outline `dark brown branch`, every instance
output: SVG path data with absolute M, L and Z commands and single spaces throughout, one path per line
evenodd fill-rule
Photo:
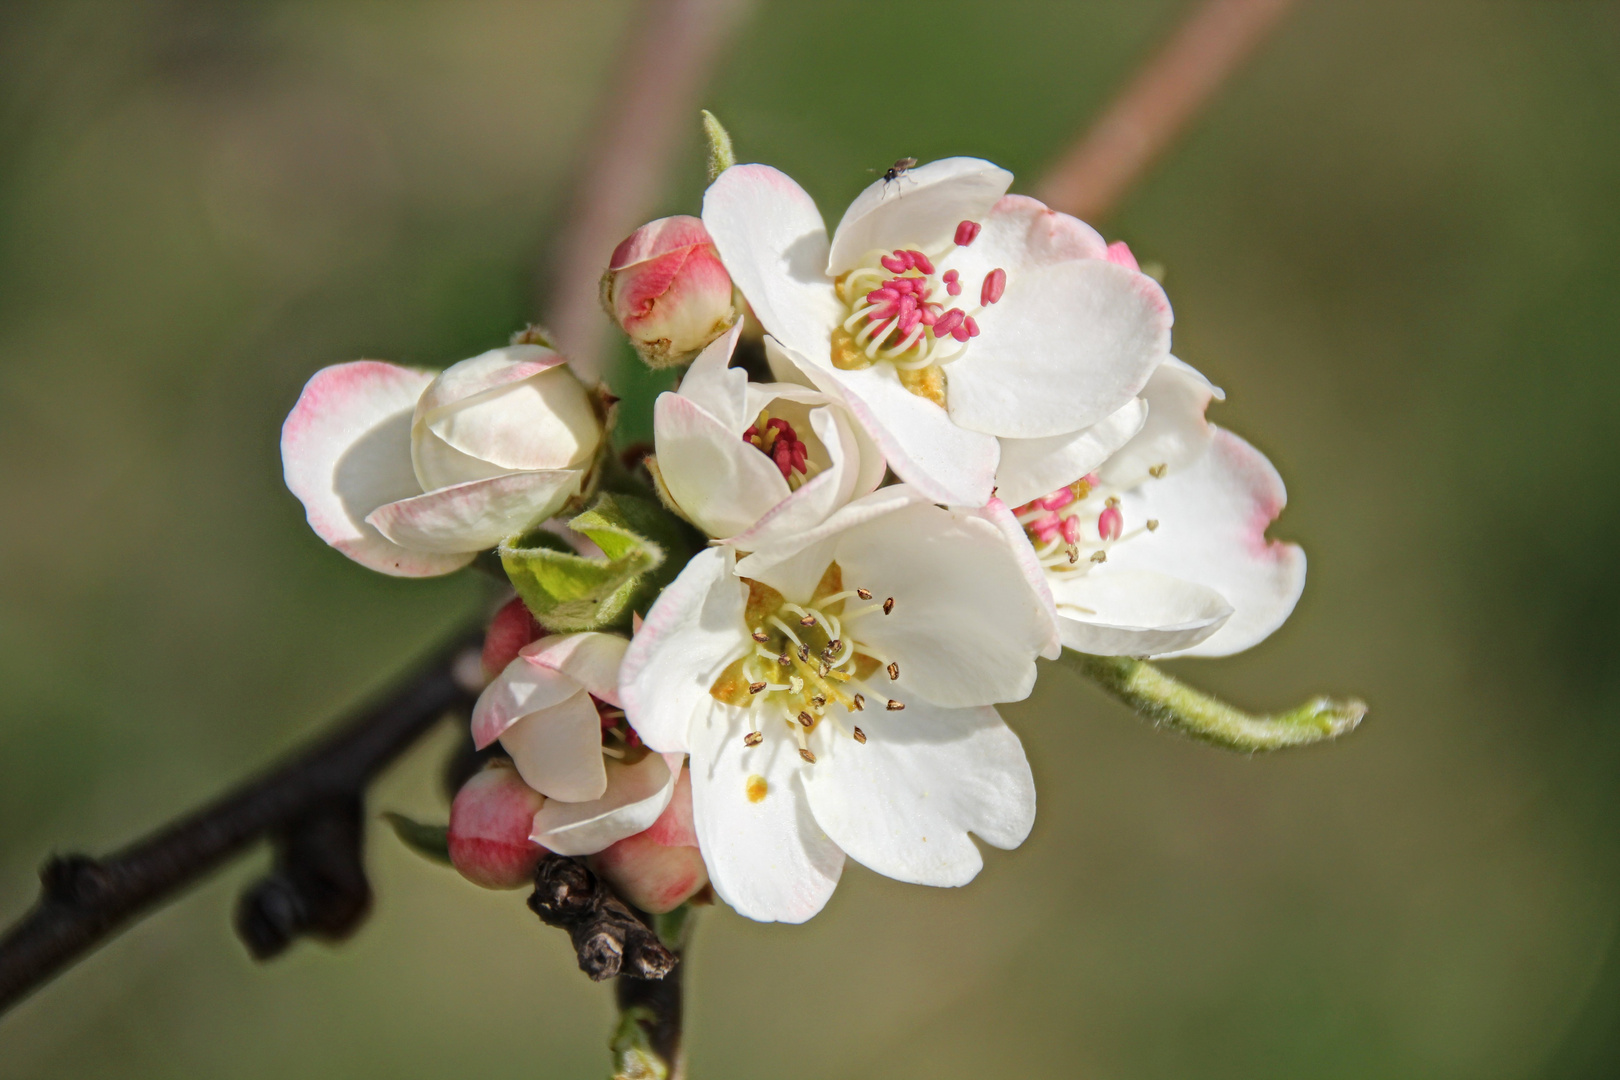
M 335 939 L 352 931 L 367 910 L 370 895 L 359 860 L 360 808 L 367 783 L 451 710 L 469 708 L 473 697 L 453 678 L 452 665 L 467 643 L 461 640 L 415 672 L 378 705 L 364 709 L 282 765 L 149 836 L 105 858 L 71 855 L 54 857 L 41 869 L 42 893 L 34 907 L 0 939 L 0 1012 L 7 1008 L 148 909 L 172 897 L 262 837 L 273 836 L 278 847 L 278 870 L 244 896 L 237 923 L 256 955 L 273 955 L 302 932 Z
M 660 942 L 655 932 L 583 864 L 562 856 L 549 855 L 537 866 L 535 890 L 528 903 L 545 924 L 567 930 L 577 953 L 580 969 L 596 982 L 624 974 L 647 980 L 661 980 L 675 968 L 678 958 Z

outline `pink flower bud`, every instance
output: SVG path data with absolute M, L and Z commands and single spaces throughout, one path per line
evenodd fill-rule
M 1123 266 L 1131 270 L 1139 270 L 1139 265 L 1128 245 L 1123 241 L 1116 241 L 1107 247 L 1106 254 L 1107 261 Z
M 524 784 L 513 765 L 504 759 L 495 759 L 463 785 L 452 803 L 448 833 L 448 846 L 452 863 L 463 876 L 474 883 L 490 889 L 514 889 L 531 884 L 536 867 L 548 850 L 529 839 L 535 815 L 545 802 L 544 797 Z
M 730 327 L 736 318 L 731 281 L 701 220 L 688 215 L 659 219 L 641 227 L 616 248 L 600 286 L 603 306 L 628 336 L 643 360 L 655 369 L 687 362 Z
M 667 808 L 649 829 L 617 842 L 589 857 L 589 867 L 610 883 L 624 900 L 654 915 L 672 910 L 702 890 L 709 882 L 693 828 L 690 773 L 683 769 Z
M 486 682 L 494 679 L 518 654 L 521 649 L 543 635 L 542 630 L 520 598 L 513 598 L 495 614 L 487 631 L 481 655 L 481 668 Z

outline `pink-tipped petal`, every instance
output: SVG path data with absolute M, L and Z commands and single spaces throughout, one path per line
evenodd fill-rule
M 629 641 L 618 635 L 598 631 L 547 636 L 522 649 L 522 657 L 531 666 L 554 671 L 572 680 L 595 697 L 616 706 L 621 705 L 618 693 L 618 677 L 619 669 Z
M 366 520 L 380 506 L 422 494 L 411 465 L 410 422 L 417 400 L 435 374 L 376 361 L 359 361 L 325 368 L 311 378 L 283 426 L 281 444 L 286 485 L 305 507 L 311 528 L 326 542 L 362 565 L 391 575 L 415 577 L 442 575 L 468 564 L 473 555 L 419 550 L 393 542 Z
M 579 492 L 583 476 L 580 469 L 512 473 L 444 488 L 377 507 L 365 519 L 388 539 L 414 550 L 452 554 L 467 553 L 462 565 L 480 550 L 486 550 L 552 515 L 571 497 Z

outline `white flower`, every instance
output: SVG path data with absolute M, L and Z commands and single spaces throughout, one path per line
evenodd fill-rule
M 822 524 L 837 509 L 875 489 L 884 477 L 885 464 L 875 445 L 839 402 L 818 391 L 794 384 L 749 382 L 743 370 L 727 367 L 741 328 L 735 328 L 707 347 L 687 371 L 677 392 L 661 394 L 655 406 L 656 470 L 668 497 L 699 528 L 744 550 L 758 550 Z
M 309 381 L 282 429 L 282 453 L 287 487 L 304 503 L 312 529 L 330 544 L 369 568 L 400 576 L 430 576 L 454 571 L 502 540 L 548 517 L 581 490 L 602 439 L 602 426 L 589 395 L 556 352 L 534 345 L 516 345 L 464 360 L 440 374 L 374 361 L 359 361 L 324 368 Z
M 1038 574 L 1008 514 L 941 510 L 904 485 L 884 489 L 846 507 L 806 536 L 797 553 L 757 552 L 737 563 L 731 547 L 710 548 L 693 559 L 653 606 L 624 656 L 619 689 L 630 722 L 653 749 L 690 754 L 695 832 L 715 890 L 738 911 L 756 920 L 800 922 L 820 911 L 837 883 L 845 855 L 898 880 L 944 886 L 965 884 L 977 874 L 982 860 L 968 833 L 1004 849 L 1021 844 L 1034 820 L 1034 786 L 1021 744 L 990 705 L 1025 698 L 1035 682 L 1035 656 L 1057 654 L 1056 628 L 1039 594 Z
M 1171 357 L 1154 374 L 1143 394 L 1149 410 L 1142 430 L 1095 472 L 1018 508 L 1017 513 L 1047 574 L 1065 646 L 1097 655 L 1230 655 L 1257 644 L 1285 622 L 1303 590 L 1306 560 L 1299 546 L 1267 539 L 1265 532 L 1287 502 L 1283 482 L 1264 455 L 1236 436 L 1206 422 L 1203 410 L 1222 393 L 1191 367 Z
M 1168 351 L 1171 313 L 1162 289 L 1133 267 L 1107 257 L 1107 246 L 1094 230 L 1029 198 L 1005 195 L 1012 174 L 980 159 L 951 157 L 871 185 L 849 206 L 830 244 L 815 204 L 791 178 L 764 165 L 726 169 L 705 194 L 703 219 L 731 276 L 786 359 L 817 387 L 841 395 L 900 477 L 937 502 L 978 507 L 989 499 L 1004 442 L 1012 445 L 1013 471 L 1070 453 L 1069 444 L 1129 404 Z M 1115 448 L 1122 439 L 1115 431 L 1104 438 Z
M 475 745 L 481 750 L 499 739 L 526 784 L 547 798 L 535 817 L 531 839 L 552 851 L 567 855 L 591 854 L 653 825 L 668 804 L 681 768 L 681 756 L 650 753 L 627 737 L 617 686 L 619 666 L 627 644 L 623 638 L 602 632 L 547 636 L 525 647 L 482 693 L 474 709 L 472 729 Z

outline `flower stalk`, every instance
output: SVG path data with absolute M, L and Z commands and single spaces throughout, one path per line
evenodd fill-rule
M 1065 649 L 1063 659 L 1070 668 L 1091 679 L 1110 694 L 1156 724 L 1204 742 L 1245 753 L 1274 751 L 1331 740 L 1354 730 L 1367 714 L 1367 704 L 1356 697 L 1341 700 L 1319 695 L 1290 710 L 1270 715 L 1255 716 L 1191 687 L 1149 663 L 1128 657 L 1098 656 Z

